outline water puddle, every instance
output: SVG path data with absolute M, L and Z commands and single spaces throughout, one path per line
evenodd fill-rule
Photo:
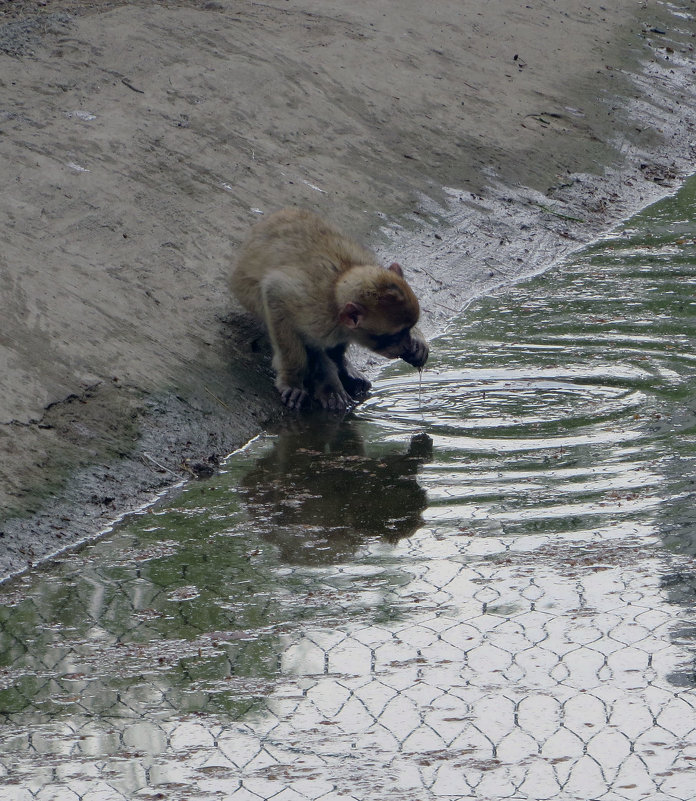
M 419 394 L 417 373 L 393 367 L 384 372 L 372 398 L 344 422 L 324 417 L 298 421 L 252 442 L 210 480 L 192 483 L 171 503 L 136 516 L 106 539 L 0 589 L 0 800 L 150 799 L 466 799 L 692 799 L 696 757 L 695 625 L 696 471 L 696 181 L 654 207 L 562 268 L 475 303 L 436 345 Z

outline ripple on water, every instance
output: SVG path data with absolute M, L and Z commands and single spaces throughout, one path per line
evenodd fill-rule
M 474 305 L 433 347 L 431 361 L 421 379 L 399 366 L 388 369 L 361 413 L 390 440 L 418 426 L 434 439 L 433 461 L 423 467 L 422 481 L 428 492 L 429 506 L 424 515 L 427 522 L 455 526 L 458 521 L 477 521 L 480 533 L 514 535 L 542 530 L 576 531 L 652 521 L 673 490 L 662 469 L 673 457 L 673 445 L 694 439 L 694 416 L 674 404 L 694 391 L 694 333 L 696 312 L 694 252 L 687 254 L 672 234 L 668 241 L 637 241 L 644 233 L 610 236 L 549 279 L 544 275 Z

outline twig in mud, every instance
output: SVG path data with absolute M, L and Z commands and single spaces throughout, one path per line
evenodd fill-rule
M 485 262 L 486 267 L 498 273 L 504 277 L 509 279 L 509 273 L 494 264 L 489 263 L 488 259 L 484 259 L 484 264 Z
M 218 397 L 206 386 L 203 386 L 204 390 L 216 401 L 224 408 L 230 412 L 230 407 L 223 401 Z
M 444 304 L 438 301 L 433 301 L 436 305 L 454 314 L 459 314 L 461 311 L 461 309 L 458 310 Z
M 563 219 L 580 223 L 585 223 L 585 220 L 580 218 L 558 212 L 547 206 L 540 203 L 534 201 L 530 201 L 532 205 L 539 207 L 543 211 Z
M 128 79 L 124 77 L 120 80 L 124 85 L 133 91 L 137 93 L 144 94 L 144 90 L 139 89 L 132 84 Z
M 444 282 L 432 275 L 429 271 L 422 267 L 419 269 L 435 282 L 442 286 L 444 285 Z
M 436 300 L 430 299 L 427 305 L 421 305 L 421 310 L 424 312 L 429 313 L 433 311 L 432 307 L 433 305 L 443 309 L 453 314 L 457 315 L 461 313 L 462 308 L 455 308 Z
M 547 121 L 542 118 L 549 117 L 555 119 L 563 119 L 563 115 L 559 113 L 553 112 L 541 112 L 539 113 L 532 113 L 525 115 L 525 119 L 528 118 L 533 118 L 541 122 L 546 125 L 550 125 Z
M 177 477 L 178 474 L 163 465 L 152 457 L 147 453 L 143 451 L 143 456 L 162 470 L 171 474 Z

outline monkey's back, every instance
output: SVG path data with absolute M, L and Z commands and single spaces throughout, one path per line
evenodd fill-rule
M 345 235 L 329 223 L 311 212 L 302 209 L 286 208 L 255 224 L 241 249 L 230 279 L 230 288 L 243 306 L 259 317 L 263 317 L 262 285 L 265 277 L 274 272 L 282 272 L 286 283 L 295 287 L 298 301 L 308 305 L 333 297 L 333 287 L 341 274 L 358 264 L 378 264 L 374 253 Z

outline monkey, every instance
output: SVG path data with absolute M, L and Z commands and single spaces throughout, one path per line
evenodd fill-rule
M 230 278 L 230 288 L 242 306 L 264 322 L 272 345 L 276 387 L 284 404 L 290 409 L 299 409 L 313 399 L 326 409 L 345 411 L 371 388 L 369 380 L 352 366 L 346 355 L 347 346 L 355 343 L 389 359 L 400 358 L 419 369 L 423 367 L 429 355 L 429 345 L 416 325 L 420 311 L 418 300 L 404 278 L 401 266 L 395 262 L 385 269 L 379 265 L 376 255 L 312 212 L 295 208 L 286 208 L 257 223 L 242 246 Z

